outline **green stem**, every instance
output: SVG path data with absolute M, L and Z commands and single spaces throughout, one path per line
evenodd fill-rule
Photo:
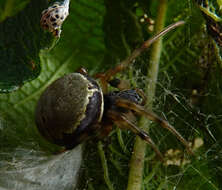
M 152 170 L 148 176 L 146 176 L 143 182 L 144 184 L 148 184 L 150 180 L 155 176 L 153 175 L 156 175 L 158 168 L 159 170 L 160 162 L 157 162 L 154 166 Z
M 209 10 L 209 8 L 204 8 L 206 7 L 199 6 L 200 10 L 210 17 L 215 21 L 218 22 L 222 22 L 222 19 L 214 13 Z
M 159 185 L 157 189 L 158 190 L 162 190 L 167 182 L 166 178 L 165 180 L 162 181 Z
M 134 150 L 131 158 L 127 190 L 141 190 L 142 183 L 143 169 L 145 156 L 146 146 L 147 144 L 138 137 L 136 137 L 136 140 L 134 146 Z M 152 105 L 155 94 L 156 84 L 158 74 L 160 57 L 162 48 L 162 38 L 159 38 L 153 45 L 151 49 L 151 51 L 150 66 L 148 70 L 147 75 L 149 77 L 150 81 L 145 90 L 145 93 L 147 97 L 147 102 L 146 107 L 152 110 Z M 164 27 L 165 18 L 167 10 L 167 0 L 159 0 L 158 13 L 156 20 L 155 29 L 156 33 L 162 30 Z M 140 125 L 142 129 L 147 130 L 147 120 L 143 118 L 141 118 Z
M 104 173 L 104 178 L 105 182 L 108 187 L 109 190 L 114 190 L 113 186 L 110 180 L 109 175 L 107 162 L 104 151 L 103 150 L 103 146 L 101 142 L 102 141 L 99 141 L 98 146 L 98 151 L 100 156 L 103 169 Z
M 8 0 L 5 2 L 5 6 L 3 11 L 1 15 L 0 21 L 2 21 L 6 19 L 6 18 L 12 14 L 13 7 L 14 3 L 14 0 Z
M 122 133 L 121 129 L 118 128 L 117 131 L 117 136 L 119 144 L 122 150 L 126 155 L 127 151 L 124 141 L 122 137 Z

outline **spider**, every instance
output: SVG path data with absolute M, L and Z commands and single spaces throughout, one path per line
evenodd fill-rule
M 145 97 L 141 91 L 137 89 L 125 89 L 108 92 L 107 90 L 108 84 L 118 88 L 118 82 L 113 82 L 112 77 L 117 73 L 127 68 L 127 67 L 134 59 L 157 39 L 179 25 L 183 24 L 183 22 L 178 22 L 169 26 L 164 30 L 149 40 L 145 41 L 142 46 L 134 51 L 131 56 L 119 64 L 114 68 L 103 73 L 99 73 L 91 78 L 83 68 L 77 72 L 68 74 L 56 80 L 44 91 L 39 100 L 36 110 L 36 123 L 40 133 L 49 141 L 58 145 L 63 146 L 67 149 L 71 149 L 93 136 L 95 133 L 103 136 L 108 135 L 112 128 L 113 124 L 125 129 L 129 129 L 148 143 L 154 150 L 159 157 L 163 160 L 163 156 L 147 133 L 135 125 L 132 119 L 134 115 L 142 115 L 155 122 L 159 123 L 162 127 L 167 129 L 172 133 L 184 144 L 188 151 L 188 152 L 192 154 L 192 152 L 187 141 L 178 133 L 174 127 L 170 125 L 167 121 L 159 117 L 151 111 L 145 109 L 143 105 L 145 100 Z M 94 78 L 100 80 L 100 86 L 99 84 Z

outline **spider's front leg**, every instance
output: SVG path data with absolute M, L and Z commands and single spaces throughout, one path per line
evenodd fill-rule
M 125 129 L 127 129 L 131 131 L 135 134 L 139 136 L 139 137 L 147 142 L 153 149 L 161 160 L 162 161 L 164 161 L 164 157 L 163 156 L 150 137 L 146 132 L 142 130 L 138 127 L 131 121 L 128 118 L 126 114 L 117 112 L 118 111 L 110 110 L 107 113 L 107 114 L 112 121 L 119 127 Z
M 150 120 L 160 124 L 160 126 L 167 129 L 168 130 L 173 134 L 183 143 L 187 150 L 191 155 L 195 155 L 194 154 L 189 145 L 189 144 L 176 129 L 172 126 L 165 120 L 157 116 L 156 114 L 149 110 L 149 111 L 144 108 L 144 107 L 126 99 L 120 98 L 118 100 L 117 98 L 116 102 L 115 102 L 118 107 L 126 108 L 125 109 L 134 111 L 137 113 L 146 117 Z
M 101 85 L 105 93 L 106 91 L 107 93 L 108 82 L 112 80 L 110 79 L 118 73 L 126 69 L 139 55 L 146 50 L 158 39 L 166 34 L 170 31 L 179 26 L 184 24 L 184 21 L 179 21 L 177 22 L 172 24 L 168 26 L 160 32 L 144 42 L 141 46 L 133 51 L 130 56 L 118 64 L 113 68 L 112 68 L 105 72 L 99 73 L 97 73 L 94 77 L 100 79 Z

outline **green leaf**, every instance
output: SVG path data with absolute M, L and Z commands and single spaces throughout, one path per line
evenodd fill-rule
M 0 17 L 0 22 L 1 22 L 7 18 L 15 15 L 25 7 L 29 1 L 30 0 L 16 0 L 18 1 L 12 0 L 2 0 L 0 3 L 0 8 L 1 12 Z
M 32 0 L 25 8 L 24 10 L 19 12 L 18 14 L 3 21 L 0 25 L 0 88 L 0 92 L 9 92 L 17 89 L 21 86 L 26 82 L 32 80 L 38 76 L 40 72 L 40 66 L 39 53 L 41 49 L 46 48 L 51 46 L 55 40 L 51 33 L 45 32 L 41 29 L 40 24 L 41 13 L 48 5 L 47 1 L 43 0 L 38 1 Z

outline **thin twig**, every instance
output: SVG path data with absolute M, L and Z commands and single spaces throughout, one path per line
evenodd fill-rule
M 101 160 L 102 165 L 104 173 L 104 179 L 107 185 L 109 190 L 114 190 L 113 186 L 110 180 L 109 175 L 107 162 L 103 148 L 103 146 L 100 140 L 98 144 L 98 149 Z

